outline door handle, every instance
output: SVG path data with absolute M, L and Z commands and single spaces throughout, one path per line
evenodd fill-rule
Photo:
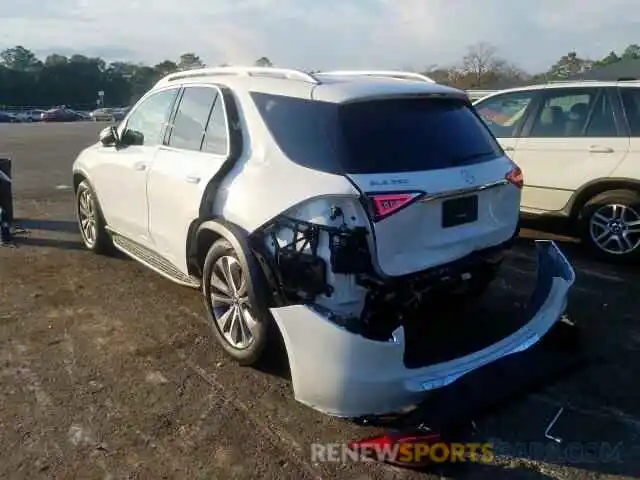
M 134 165 L 134 169 L 138 171 L 142 171 L 146 170 L 147 166 L 146 163 L 142 162 L 139 162 Z
M 200 182 L 201 178 L 196 176 L 187 176 L 184 180 L 188 183 L 194 184 L 198 184 Z
M 604 146 L 593 145 L 589 148 L 589 152 L 594 153 L 611 153 L 615 152 L 613 148 Z
M 508 146 L 506 147 L 505 147 L 502 149 L 506 152 L 512 152 L 514 151 L 514 147 Z

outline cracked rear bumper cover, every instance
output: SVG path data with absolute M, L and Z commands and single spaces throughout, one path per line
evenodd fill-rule
M 484 349 L 450 361 L 416 369 L 409 369 L 404 366 L 404 331 L 401 326 L 394 334 L 394 340 L 385 342 L 370 340 L 344 330 L 308 306 L 295 305 L 270 309 L 283 336 L 289 359 L 295 398 L 300 402 L 329 415 L 351 418 L 372 415 L 382 415 L 399 412 L 423 401 L 429 392 L 451 384 L 466 374 L 513 354 L 525 351 L 537 343 L 560 319 L 567 305 L 567 294 L 575 279 L 575 274 L 570 264 L 553 241 L 537 241 L 538 273 L 536 286 L 528 304 L 529 321 L 515 333 Z

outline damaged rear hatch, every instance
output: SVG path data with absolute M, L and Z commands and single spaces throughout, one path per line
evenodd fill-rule
M 392 98 L 354 102 L 341 106 L 339 117 L 342 150 L 341 161 L 348 177 L 366 197 L 374 231 L 377 263 L 382 273 L 391 276 L 399 276 L 449 263 L 477 251 L 500 244 L 513 236 L 518 222 L 520 191 L 515 166 L 503 151 L 467 102 L 454 98 L 427 98 Z

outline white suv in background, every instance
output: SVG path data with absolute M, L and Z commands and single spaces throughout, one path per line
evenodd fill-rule
M 504 149 L 523 170 L 524 184 L 521 209 L 524 215 L 540 218 L 553 217 L 561 220 L 599 255 L 609 260 L 627 262 L 640 260 L 640 82 L 632 81 L 608 82 L 583 81 L 579 82 L 557 82 L 502 91 L 476 101 L 474 105 Z
M 560 319 L 573 278 L 572 268 L 552 242 L 537 244 L 541 269 L 528 320 L 463 353 L 454 348 L 463 336 L 477 338 L 472 332 L 454 331 L 443 342 L 452 346 L 448 359 L 433 360 L 409 327 L 409 321 L 438 323 L 437 313 L 427 311 L 429 294 L 478 295 L 493 281 L 505 251 L 517 234 L 521 186 L 520 170 L 505 154 L 477 114 L 464 93 L 420 78 L 414 80 L 388 72 L 376 75 L 353 72 L 311 74 L 287 69 L 230 67 L 174 73 L 163 79 L 136 104 L 120 125 L 103 130 L 100 142 L 83 150 L 73 165 L 77 217 L 85 247 L 101 253 L 113 246 L 171 280 L 201 290 L 215 338 L 229 355 L 244 365 L 259 361 L 273 332 L 282 337 L 288 356 L 296 399 L 333 416 L 358 416 L 395 412 L 422 400 L 428 391 L 447 385 L 466 373 L 535 344 Z

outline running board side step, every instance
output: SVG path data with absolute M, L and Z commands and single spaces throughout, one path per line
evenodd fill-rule
M 200 288 L 201 282 L 198 278 L 186 275 L 168 260 L 160 255 L 135 241 L 107 227 L 109 233 L 116 248 L 125 254 L 164 277 L 178 284 L 192 288 Z

